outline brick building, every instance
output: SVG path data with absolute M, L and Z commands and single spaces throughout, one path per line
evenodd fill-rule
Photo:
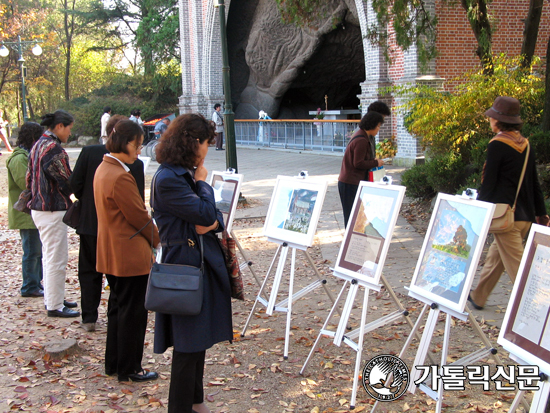
M 415 49 L 404 52 L 399 50 L 393 53 L 390 66 L 379 48 L 372 46 L 366 38 L 367 28 L 376 19 L 369 0 L 356 0 L 355 4 L 363 38 L 365 81 L 361 83 L 360 101 L 364 112 L 370 102 L 378 99 L 386 101 L 394 107 L 401 103 L 396 98 L 381 95 L 380 89 L 388 86 L 415 83 L 429 85 L 451 91 L 456 84 L 456 77 L 465 72 L 479 68 L 479 59 L 475 53 L 477 44 L 463 8 L 458 3 L 453 6 L 441 0 L 427 0 L 428 6 L 438 14 L 438 31 L 437 48 L 440 55 L 429 64 L 426 73 L 421 73 Z M 210 117 L 214 103 L 223 101 L 221 52 L 218 9 L 214 8 L 213 0 L 179 0 L 180 14 L 183 91 L 179 105 L 181 113 L 198 112 Z M 495 55 L 502 53 L 512 56 L 520 53 L 525 19 L 529 8 L 529 0 L 493 0 L 489 7 L 494 20 L 493 51 Z M 397 162 L 406 165 L 414 164 L 423 154 L 418 142 L 408 134 L 403 125 L 403 117 L 395 112 L 380 132 L 381 137 L 396 136 L 398 145 Z M 550 7 L 544 4 L 536 50 L 538 56 L 545 57 L 548 40 L 550 36 Z M 226 2 L 226 10 L 230 9 L 232 3 Z

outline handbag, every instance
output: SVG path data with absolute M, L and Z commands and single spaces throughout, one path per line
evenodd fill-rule
M 197 267 L 186 265 L 159 263 L 154 262 L 149 277 L 145 300 L 145 308 L 148 310 L 166 314 L 190 316 L 197 315 L 201 312 L 203 299 L 203 275 L 204 265 L 202 236 L 199 236 L 199 240 L 201 255 L 201 266 Z
M 201 258 L 201 263 L 200 267 L 179 264 L 153 263 L 149 277 L 145 300 L 145 307 L 147 310 L 154 311 L 165 314 L 189 316 L 197 315 L 201 312 L 203 299 L 204 256 L 202 235 L 199 235 L 199 239 Z M 152 216 L 154 213 L 154 191 L 157 172 L 152 180 L 151 197 L 150 195 Z M 152 242 L 153 238 L 153 227 L 152 225 L 151 248 L 153 248 Z
M 224 256 L 224 258 L 229 277 L 231 288 L 231 297 L 240 300 L 244 300 L 244 285 L 241 271 L 236 253 L 236 241 L 224 230 L 220 242 Z
M 509 204 L 503 203 L 496 203 L 491 223 L 488 232 L 495 234 L 504 233 L 510 231 L 514 226 L 514 216 L 517 200 L 524 176 L 528 160 L 530 149 L 529 143 L 528 143 L 525 160 L 518 184 L 514 203 L 512 208 Z
M 81 212 L 81 204 L 79 200 L 77 200 L 71 204 L 67 210 L 62 220 L 66 225 L 74 229 L 78 228 Z
M 32 198 L 32 191 L 29 189 L 24 189 L 20 194 L 18 199 L 19 200 L 14 203 L 13 208 L 14 209 L 20 212 L 25 212 L 23 213 L 31 214 L 31 210 L 28 206 Z

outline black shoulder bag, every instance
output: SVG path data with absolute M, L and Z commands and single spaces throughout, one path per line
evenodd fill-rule
M 201 312 L 203 299 L 204 256 L 202 235 L 199 235 L 199 240 L 201 256 L 201 266 L 197 267 L 188 265 L 170 264 L 153 262 L 149 277 L 145 301 L 145 306 L 147 310 L 153 311 L 166 314 L 189 316 L 197 315 Z M 157 172 L 153 178 L 151 192 L 151 203 L 152 217 L 154 213 L 154 190 Z M 153 239 L 153 227 L 151 240 Z

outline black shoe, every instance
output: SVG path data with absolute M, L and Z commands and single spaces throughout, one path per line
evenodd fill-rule
M 70 309 L 65 306 L 61 309 L 55 310 L 47 310 L 47 313 L 48 317 L 54 317 L 67 318 L 76 317 L 80 316 L 80 312 L 73 310 Z
M 222 151 L 225 149 L 221 148 L 216 148 L 217 151 Z
M 65 299 L 63 303 L 65 307 L 71 308 L 75 308 L 77 307 L 77 303 L 75 302 L 71 302 L 66 300 Z
M 22 293 L 21 296 L 24 297 L 43 297 L 44 295 L 44 291 L 41 289 L 39 289 L 30 293 Z
M 158 379 L 158 373 L 144 370 L 143 369 L 140 373 L 130 374 L 126 376 L 123 376 L 119 375 L 118 377 L 118 381 L 128 381 L 141 382 L 150 381 Z
M 479 310 L 483 310 L 484 307 L 482 306 L 477 305 L 473 300 L 471 297 L 470 293 L 468 296 L 468 300 L 475 309 Z

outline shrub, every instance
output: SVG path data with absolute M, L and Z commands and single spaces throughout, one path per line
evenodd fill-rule
M 537 162 L 542 164 L 546 164 L 550 163 L 550 132 L 544 132 L 540 131 L 532 134 L 529 138 L 530 144 L 531 142 L 531 147 L 535 154 Z
M 427 164 L 419 164 L 403 172 L 401 181 L 402 185 L 406 187 L 406 196 L 416 199 L 424 199 L 433 197 L 436 193 L 435 191 L 428 182 L 427 175 Z

